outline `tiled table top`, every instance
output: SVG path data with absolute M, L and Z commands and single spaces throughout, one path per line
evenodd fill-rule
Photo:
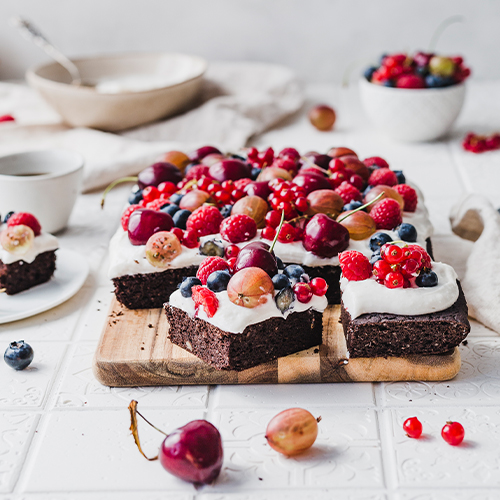
M 23 338 L 36 350 L 32 368 L 17 373 L 0 362 L 0 498 L 16 500 L 81 499 L 117 500 L 174 498 L 180 500 L 328 499 L 363 500 L 500 499 L 500 339 L 496 333 L 474 322 L 467 346 L 462 346 L 463 367 L 454 381 L 434 383 L 407 383 L 234 386 L 200 386 L 112 389 L 100 385 L 92 376 L 91 361 L 111 299 L 111 287 L 106 275 L 108 241 L 116 228 L 127 187 L 111 192 L 104 213 L 99 209 L 99 193 L 80 196 L 68 230 L 60 236 L 62 246 L 79 251 L 91 264 L 91 273 L 83 289 L 67 303 L 36 317 L 0 326 L 0 345 Z M 467 103 L 452 137 L 445 141 L 418 145 L 397 144 L 378 135 L 362 118 L 354 92 L 325 86 L 307 88 L 311 103 L 326 101 L 336 106 L 339 118 L 335 133 L 317 133 L 301 113 L 255 140 L 256 146 L 293 146 L 301 150 L 325 151 L 332 145 L 346 145 L 364 156 L 380 155 L 422 187 L 437 232 L 433 240 L 437 259 L 452 263 L 461 275 L 471 245 L 450 234 L 448 210 L 464 191 L 480 191 L 500 206 L 500 153 L 474 155 L 462 152 L 459 140 L 469 128 L 480 132 L 500 129 L 500 83 L 471 84 Z M 131 399 L 139 400 L 139 408 L 162 429 L 170 430 L 195 418 L 207 418 L 221 429 L 225 454 L 224 469 L 215 484 L 198 489 L 165 473 L 158 462 L 149 463 L 139 455 L 130 434 L 127 406 Z M 315 446 L 301 457 L 285 459 L 265 445 L 264 432 L 269 419 L 284 408 L 301 406 L 322 417 L 319 436 Z M 450 419 L 463 423 L 467 437 L 460 447 L 450 447 L 440 437 L 440 428 Z M 423 423 L 425 436 L 419 440 L 407 439 L 402 429 L 402 421 L 416 414 Z M 143 425 L 140 430 L 146 452 L 155 453 L 162 436 Z

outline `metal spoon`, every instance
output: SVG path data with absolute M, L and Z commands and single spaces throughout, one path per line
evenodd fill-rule
M 43 50 L 52 58 L 64 67 L 69 73 L 72 79 L 71 84 L 76 85 L 82 85 L 82 81 L 80 73 L 75 64 L 51 44 L 43 34 L 30 22 L 20 17 L 15 17 L 11 19 L 12 25 L 18 28 L 22 35 L 27 39 L 32 41 L 36 45 Z

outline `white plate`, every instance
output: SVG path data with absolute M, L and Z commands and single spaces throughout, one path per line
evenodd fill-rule
M 85 258 L 76 252 L 66 249 L 57 249 L 56 269 L 54 275 L 49 281 L 14 295 L 0 294 L 0 324 L 6 323 L 26 318 L 48 310 L 57 306 L 75 295 L 85 282 L 89 271 L 89 266 Z

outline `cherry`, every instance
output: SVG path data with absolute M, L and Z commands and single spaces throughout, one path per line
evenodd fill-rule
M 453 446 L 456 446 L 462 443 L 465 433 L 464 428 L 461 424 L 457 422 L 453 422 L 449 421 L 442 429 L 441 434 L 444 440 L 449 444 Z
M 302 173 L 298 172 L 300 173 L 294 178 L 292 182 L 297 185 L 303 188 L 306 195 L 313 191 L 321 189 L 332 189 L 328 179 L 319 173 L 310 172 Z
M 200 148 L 199 148 L 192 152 L 188 155 L 190 160 L 193 162 L 198 162 L 206 156 L 210 154 L 222 154 L 220 150 L 212 146 L 204 146 Z
M 168 213 L 145 209 L 137 209 L 131 215 L 128 224 L 128 236 L 132 245 L 145 245 L 150 237 L 155 233 L 161 231 L 170 231 L 174 226 L 172 218 Z
M 267 181 L 253 181 L 246 185 L 243 190 L 245 194 L 251 196 L 253 195 L 258 196 L 266 200 L 272 191 Z
M 403 428 L 406 433 L 408 437 L 416 439 L 420 437 L 422 433 L 422 425 L 420 421 L 419 421 L 417 417 L 412 417 L 405 420 L 403 424 Z
M 278 273 L 278 268 L 276 258 L 273 253 L 269 252 L 270 246 L 262 241 L 256 241 L 251 243 L 250 243 L 241 249 L 236 259 L 237 259 L 234 268 L 235 273 L 242 269 L 250 267 L 257 267 L 262 269 L 271 277 Z
M 305 227 L 303 245 L 305 249 L 320 257 L 331 258 L 347 248 L 349 244 L 349 231 L 343 226 L 326 215 L 321 213 L 313 216 Z
M 137 182 L 141 190 L 148 186 L 157 186 L 163 182 L 171 182 L 176 184 L 182 181 L 182 174 L 178 167 L 170 163 L 164 162 L 157 162 L 141 171 L 138 175 L 138 178 Z
M 212 178 L 220 182 L 231 180 L 237 180 L 243 178 L 249 178 L 251 173 L 251 169 L 247 163 L 237 159 L 227 159 L 216 163 L 209 168 L 209 173 Z
M 329 163 L 331 162 L 332 158 L 331 156 L 325 154 L 321 154 L 314 152 L 309 152 L 305 154 L 305 157 L 311 159 L 314 164 L 324 169 L 328 169 Z

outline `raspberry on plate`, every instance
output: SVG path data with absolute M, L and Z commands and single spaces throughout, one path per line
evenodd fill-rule
M 361 201 L 362 195 L 360 191 L 355 187 L 348 182 L 344 180 L 335 190 L 336 193 L 340 195 L 344 203 L 345 204 L 349 203 L 354 200 L 355 201 Z
M 219 305 L 218 300 L 214 292 L 207 288 L 199 285 L 192 286 L 192 297 L 197 307 L 202 306 L 205 312 L 209 318 L 213 317 L 217 311 Z
M 196 231 L 199 237 L 211 234 L 215 234 L 219 232 L 219 228 L 223 218 L 221 214 L 217 208 L 213 206 L 201 206 L 192 213 L 187 220 L 186 225 L 186 229 L 189 230 Z
M 210 256 L 203 260 L 198 269 L 196 276 L 202 283 L 204 286 L 206 283 L 208 278 L 213 272 L 221 270 L 229 270 L 229 265 L 225 260 L 220 257 L 214 256 Z
M 370 212 L 370 216 L 374 219 L 377 229 L 386 229 L 391 230 L 402 223 L 402 217 L 400 205 L 396 200 L 389 198 L 385 198 L 377 203 Z
M 371 186 L 383 185 L 392 187 L 398 183 L 397 176 L 393 171 L 388 168 L 380 168 L 373 171 L 368 181 Z
M 20 225 L 24 225 L 30 227 L 33 231 L 35 236 L 40 235 L 41 231 L 41 226 L 39 222 L 35 216 L 30 213 L 24 212 L 14 213 L 7 221 L 7 226 L 10 227 Z
M 403 198 L 404 202 L 404 211 L 411 212 L 415 212 L 418 202 L 418 198 L 416 190 L 410 186 L 406 184 L 398 184 L 393 187 Z
M 255 220 L 246 214 L 235 214 L 223 220 L 220 226 L 220 232 L 223 239 L 231 243 L 240 243 L 252 239 L 257 234 L 257 226 Z
M 361 281 L 370 278 L 372 274 L 372 268 L 367 257 L 358 251 L 353 250 L 351 251 L 345 251 L 339 254 L 339 260 L 343 276 L 350 281 Z

